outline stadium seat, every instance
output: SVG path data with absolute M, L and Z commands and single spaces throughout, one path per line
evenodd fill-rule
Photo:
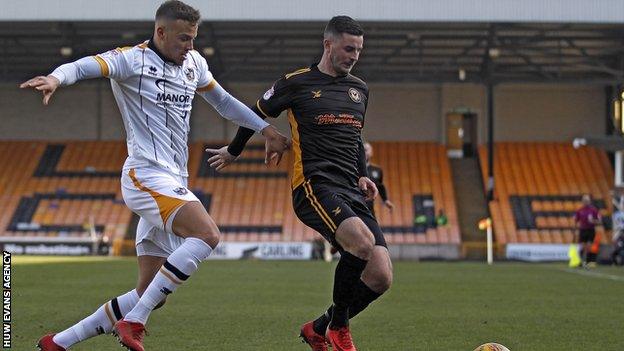
M 611 204 L 609 200 L 610 181 L 614 176 L 606 155 L 603 151 L 590 147 L 575 149 L 569 143 L 539 142 L 500 142 L 495 144 L 495 162 L 494 173 L 496 185 L 495 198 L 489 205 L 493 219 L 496 240 L 500 243 L 570 243 L 573 239 L 574 213 L 580 206 L 581 194 L 588 193 L 592 195 L 603 216 L 608 215 L 611 211 Z M 488 163 L 486 146 L 481 146 L 478 151 L 485 185 Z M 602 235 L 602 240 L 606 243 L 606 236 Z
M 102 227 L 103 233 L 110 239 L 122 238 L 127 232 L 132 215 L 122 202 L 119 180 L 120 171 L 126 156 L 126 144 L 122 141 L 79 141 L 47 143 L 43 142 L 1 141 L 0 146 L 0 163 L 13 165 L 0 170 L 0 232 L 6 236 L 89 236 L 88 226 L 90 222 Z M 264 164 L 263 145 L 250 145 L 239 161 L 218 174 L 207 168 L 204 143 L 193 143 L 190 147 L 189 174 L 189 189 L 207 194 L 210 213 L 222 229 L 224 240 L 243 241 L 309 241 L 321 239 L 318 234 L 300 222 L 292 210 L 290 184 L 292 155 L 288 154 L 279 166 L 267 168 Z M 450 167 L 444 146 L 436 143 L 404 142 L 374 142 L 375 156 L 373 161 L 383 168 L 389 197 L 397 207 L 391 213 L 377 200 L 375 209 L 381 226 L 386 230 L 388 242 L 396 244 L 422 243 L 432 244 L 459 243 L 460 239 Z M 448 225 L 440 228 L 432 226 L 421 230 L 414 226 L 414 195 L 430 197 L 430 217 L 443 208 L 448 218 Z M 40 229 L 32 228 L 26 224 L 38 224 Z

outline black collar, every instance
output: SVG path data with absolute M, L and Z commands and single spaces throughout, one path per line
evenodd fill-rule
M 319 70 L 318 66 L 320 63 L 321 62 L 316 62 L 311 65 L 310 68 L 313 71 L 315 71 L 325 77 L 329 79 L 335 80 L 339 80 L 343 79 L 348 78 L 350 74 L 348 74 L 343 76 L 337 75 L 339 76 L 333 76 L 325 73 Z
M 149 48 L 153 51 L 166 63 L 167 63 L 175 65 L 177 64 L 171 60 L 167 58 L 160 52 L 156 46 L 155 47 L 153 36 L 148 42 L 148 48 Z

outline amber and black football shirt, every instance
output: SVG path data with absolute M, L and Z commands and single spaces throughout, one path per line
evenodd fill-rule
M 291 127 L 294 158 L 292 184 L 293 189 L 302 184 L 305 180 L 314 179 L 319 182 L 332 184 L 340 187 L 357 188 L 359 177 L 367 175 L 361 133 L 368 101 L 368 87 L 362 80 L 352 75 L 334 77 L 321 72 L 316 65 L 284 75 L 251 108 L 262 117 L 276 117 L 286 109 Z M 242 150 L 240 139 L 244 137 L 240 131 L 228 150 L 234 155 L 238 155 Z

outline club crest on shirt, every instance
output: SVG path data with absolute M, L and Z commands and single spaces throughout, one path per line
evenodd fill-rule
M 360 103 L 361 101 L 361 95 L 359 91 L 354 88 L 350 88 L 348 91 L 348 94 L 352 101 L 356 103 Z
M 173 192 L 179 195 L 183 195 L 187 194 L 188 190 L 186 188 L 182 187 L 178 187 L 178 188 L 173 189 Z
M 186 77 L 189 81 L 193 81 L 195 77 L 194 69 L 192 68 L 187 68 L 186 70 L 185 68 L 185 73 Z
M 265 100 L 269 100 L 274 94 L 274 86 L 271 87 L 271 88 L 264 93 L 263 98 Z

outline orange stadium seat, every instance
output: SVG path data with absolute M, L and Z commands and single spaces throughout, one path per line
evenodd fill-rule
M 569 143 L 537 142 L 500 142 L 495 144 L 494 166 L 495 188 L 495 200 L 490 202 L 489 207 L 493 217 L 496 240 L 501 243 L 570 243 L 573 239 L 574 228 L 573 214 L 580 206 L 580 198 L 583 193 L 590 193 L 598 203 L 604 216 L 611 212 L 611 204 L 609 200 L 610 180 L 614 176 L 605 152 L 591 147 L 575 149 Z M 480 146 L 479 155 L 484 181 L 487 173 L 488 161 L 486 146 Z M 608 241 L 603 234 L 603 242 Z
M 130 214 L 122 203 L 89 198 L 89 194 L 110 194 L 113 198 L 120 199 L 119 180 L 118 176 L 111 179 L 92 175 L 98 172 L 108 172 L 118 174 L 125 158 L 125 143 L 116 141 L 108 142 L 77 142 L 57 143 L 2 141 L 0 145 L 0 162 L 12 165 L 0 169 L 0 178 L 3 186 L 0 198 L 6 206 L 0 217 L 0 231 L 1 235 L 42 236 L 55 236 L 69 227 L 74 229 L 65 235 L 88 235 L 86 230 L 75 231 L 76 227 L 81 227 L 93 217 L 97 225 L 102 225 L 105 233 L 123 236 L 130 221 Z M 44 226 L 52 226 L 48 229 L 35 231 L 11 228 L 11 221 L 21 200 L 27 198 L 36 198 L 36 207 L 29 221 Z M 48 174 L 35 175 L 36 171 L 45 160 L 44 154 L 50 145 L 64 145 L 62 156 L 53 164 L 54 168 L 47 169 Z M 129 213 L 124 217 L 113 216 L 114 212 L 109 209 L 118 207 Z M 64 194 L 86 194 L 84 198 L 63 198 Z M 58 200 L 48 199 L 49 196 L 59 196 Z
M 119 175 L 126 156 L 126 144 L 122 141 L 24 142 L 20 141 L 1 141 L 0 146 L 0 163 L 12 165 L 0 170 L 0 233 L 5 236 L 58 236 L 68 228 L 74 228 L 65 236 L 88 235 L 88 230 L 81 228 L 92 221 L 111 239 L 122 237 L 126 234 L 132 215 L 123 203 L 120 192 Z M 287 155 L 279 166 L 267 168 L 262 161 L 264 157 L 263 146 L 251 145 L 244 153 L 242 159 L 219 174 L 210 173 L 205 164 L 204 143 L 195 143 L 190 146 L 189 174 L 189 189 L 207 194 L 210 212 L 222 230 L 225 241 L 308 241 L 320 239 L 318 234 L 300 222 L 292 210 L 290 184 L 292 155 Z M 444 147 L 436 143 L 394 142 L 375 142 L 375 162 L 383 168 L 389 197 L 397 205 L 393 213 L 386 210 L 379 201 L 375 204 L 380 224 L 386 230 L 388 243 L 458 244 L 460 239 L 450 167 Z M 443 208 L 449 220 L 447 226 L 439 228 L 431 226 L 419 233 L 414 224 L 414 196 L 420 196 L 430 203 L 432 214 Z M 25 200 L 33 213 L 26 219 L 47 229 L 18 228 L 12 222 L 19 206 L 25 206 Z M 106 199 L 98 198 L 103 194 L 108 194 Z

